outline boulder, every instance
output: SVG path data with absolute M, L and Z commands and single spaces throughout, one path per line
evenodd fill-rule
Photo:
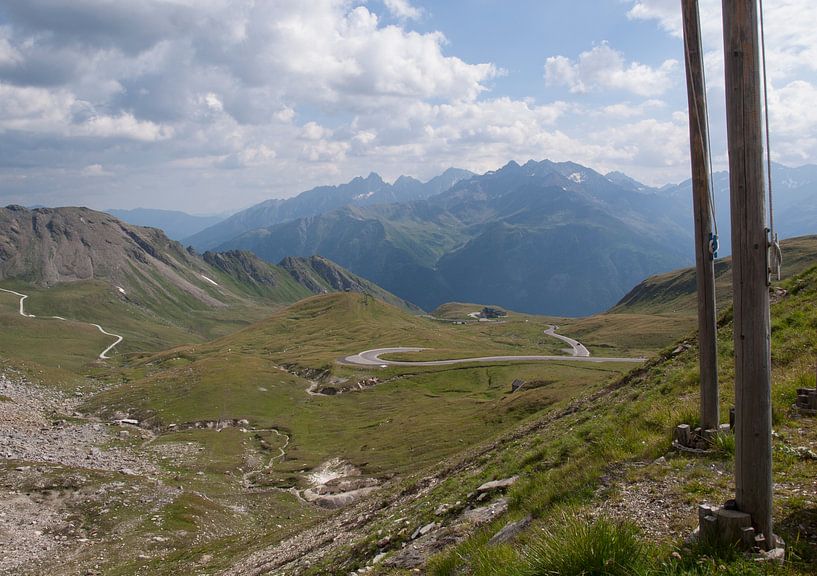
M 489 540 L 488 545 L 498 545 L 509 541 L 522 532 L 531 522 L 533 518 L 529 515 L 515 522 L 510 522 L 506 525 Z
M 477 490 L 479 494 L 502 490 L 505 490 L 517 482 L 520 476 L 514 476 L 509 478 L 487 482 L 481 485 Z
M 417 528 L 412 535 L 410 539 L 414 540 L 418 538 L 427 534 L 437 527 L 437 523 L 433 522 Z

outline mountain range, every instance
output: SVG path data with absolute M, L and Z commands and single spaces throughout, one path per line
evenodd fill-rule
M 184 240 L 199 249 L 249 250 L 271 263 L 288 256 L 322 255 L 427 310 L 449 301 L 491 302 L 526 312 L 571 316 L 591 314 L 609 308 L 644 277 L 693 263 L 691 181 L 659 188 L 647 186 L 620 172 L 601 174 L 577 163 L 543 161 L 520 165 L 515 162 L 482 175 L 451 169 L 426 183 L 403 176 L 390 185 L 375 173 L 339 186 L 315 188 L 288 200 L 268 200 Z M 817 167 L 790 168 L 776 164 L 773 169 L 778 230 L 782 238 L 815 232 Z M 713 174 L 722 256 L 730 253 L 728 173 Z
M 449 300 L 491 302 L 522 311 L 560 315 L 580 315 L 602 310 L 614 304 L 631 286 L 651 274 L 690 263 L 690 235 L 671 215 L 683 207 L 676 199 L 651 190 L 645 191 L 629 180 L 605 176 L 575 163 L 530 162 L 522 166 L 512 161 L 500 170 L 468 177 L 451 171 L 425 185 L 425 197 L 401 203 L 348 204 L 330 211 L 269 224 L 246 231 L 217 246 L 219 250 L 246 249 L 273 263 L 288 255 L 304 256 L 320 254 L 429 311 Z M 227 222 L 263 221 L 264 205 L 258 205 L 188 240 L 194 243 L 211 231 L 223 231 Z M 346 199 L 353 192 L 384 186 L 379 176 L 371 175 L 366 179 L 355 179 L 343 188 Z M 432 182 L 451 186 L 433 195 L 427 187 Z M 287 202 L 305 202 L 302 198 L 319 194 L 313 190 Z
M 162 229 L 169 238 L 175 240 L 182 240 L 219 223 L 225 219 L 227 215 L 198 216 L 179 211 L 164 210 L 143 208 L 137 208 L 128 210 L 110 209 L 104 211 L 130 224 L 158 228 Z
M 338 291 L 364 292 L 410 311 L 418 309 L 362 278 L 323 258 L 288 258 L 279 266 L 264 262 L 252 253 L 237 251 L 197 253 L 170 239 L 159 229 L 130 225 L 108 214 L 84 208 L 28 209 L 18 206 L 0 207 L 0 281 L 16 281 L 33 287 L 82 286 L 75 297 L 88 301 L 85 310 L 109 304 L 111 315 L 140 317 L 176 327 L 207 337 L 224 332 L 230 326 L 245 324 L 258 318 L 259 311 L 267 311 L 319 293 Z
M 774 217 L 775 229 L 780 238 L 790 238 L 817 233 L 817 166 L 809 165 L 790 167 L 773 162 L 772 169 L 772 206 Z M 720 241 L 720 254 L 724 256 L 731 254 L 731 229 L 729 183 L 729 172 L 721 171 L 713 174 L 712 178 L 715 213 Z M 681 214 L 685 218 L 678 221 L 683 225 L 692 228 L 691 198 L 692 194 L 692 182 L 688 180 L 677 185 L 661 188 L 660 193 L 685 202 L 690 208 Z M 769 203 L 767 198 L 767 212 Z
M 472 177 L 473 173 L 465 170 L 450 168 L 440 175 L 424 183 L 411 177 L 401 176 L 392 184 L 386 183 L 377 173 L 372 173 L 366 178 L 358 177 L 346 184 L 335 186 L 320 186 L 288 199 L 271 199 L 244 210 L 186 239 L 185 242 L 203 250 L 212 249 L 250 230 L 296 219 L 318 215 L 345 206 L 361 206 L 407 202 L 428 197 L 446 190 L 458 182 Z

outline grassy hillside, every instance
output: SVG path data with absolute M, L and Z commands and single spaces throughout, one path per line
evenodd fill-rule
M 274 305 L 238 303 L 232 306 L 210 307 L 194 299 L 156 299 L 131 293 L 124 295 L 105 282 L 93 280 L 73 283 L 59 284 L 51 288 L 40 288 L 18 282 L 1 282 L 0 287 L 28 294 L 25 304 L 26 313 L 36 315 L 36 319 L 22 318 L 19 314 L 19 298 L 5 293 L 0 301 L 0 327 L 12 344 L 3 348 L 3 355 L 20 359 L 38 357 L 51 367 L 68 361 L 72 354 L 79 363 L 95 362 L 98 354 L 113 340 L 86 323 L 101 324 L 107 331 L 124 336 L 124 341 L 111 353 L 112 357 L 133 352 L 156 351 L 171 346 L 201 341 L 234 331 L 249 324 L 261 314 L 269 314 L 275 309 Z M 81 337 L 87 333 L 91 338 L 87 345 L 77 345 L 71 353 L 63 344 Z M 41 346 L 36 339 L 61 342 L 59 346 Z M 59 316 L 75 322 L 68 324 L 47 317 Z
M 100 333 L 96 328 L 82 323 L 66 322 L 45 318 L 25 318 L 19 315 L 19 297 L 0 291 L 0 349 L 4 357 L 9 358 L 24 359 L 42 365 L 78 372 L 89 362 L 95 360 L 97 355 L 111 343 L 113 339 Z M 59 342 L 59 346 L 54 345 L 55 340 Z
M 677 453 L 670 449 L 671 432 L 676 424 L 696 421 L 698 388 L 697 352 L 694 341 L 688 350 L 665 353 L 646 366 L 565 407 L 553 409 L 509 433 L 453 459 L 433 473 L 439 484 L 407 501 L 391 501 L 360 535 L 353 553 L 338 549 L 323 550 L 323 565 L 304 573 L 343 573 L 364 565 L 379 551 L 371 531 L 393 536 L 386 548 L 390 557 L 401 555 L 401 544 L 410 537 L 390 520 L 395 514 L 410 517 L 410 527 L 436 520 L 439 541 L 434 549 L 447 548 L 431 560 L 427 571 L 436 576 L 570 573 L 687 575 L 728 574 L 813 574 L 817 568 L 817 504 L 815 497 L 817 419 L 801 417 L 791 409 L 797 387 L 814 386 L 814 352 L 817 347 L 817 266 L 806 272 L 782 284 L 789 294 L 773 306 L 772 332 L 775 506 L 775 528 L 788 544 L 787 566 L 779 568 L 747 560 L 730 550 L 683 546 L 682 540 L 697 524 L 697 503 L 722 503 L 733 496 L 734 441 L 728 436 L 719 441 L 710 455 L 699 456 Z M 463 538 L 452 531 L 469 496 L 482 481 L 520 475 L 510 494 L 510 511 Z M 728 321 L 719 333 L 722 417 L 726 419 L 733 394 L 732 326 Z M 497 545 L 487 543 L 507 522 L 529 516 L 528 526 L 511 542 Z M 370 573 L 397 575 L 411 572 L 382 565 Z M 453 509 L 440 516 L 431 512 L 441 503 L 450 503 Z M 603 568 L 613 553 L 618 555 L 621 566 Z M 600 559 L 593 551 L 608 550 Z M 423 539 L 411 546 L 423 549 Z M 602 568 L 591 568 L 598 559 Z
M 676 314 L 695 315 L 697 310 L 696 295 L 697 288 L 694 268 L 686 268 L 648 278 L 632 289 L 610 312 L 614 313 L 623 312 L 649 314 Z M 800 273 L 817 262 L 817 236 L 803 236 L 782 241 L 784 264 L 782 270 L 785 279 Z M 717 261 L 715 266 L 716 286 L 716 298 L 719 310 L 724 310 L 730 306 L 732 293 L 731 280 L 731 256 Z
M 512 314 L 506 322 L 455 325 L 413 315 L 359 293 L 341 293 L 313 297 L 276 313 L 259 323 L 211 342 L 179 347 L 154 355 L 133 355 L 114 373 L 95 372 L 109 383 L 103 390 L 84 400 L 80 412 L 96 414 L 105 421 L 128 416 L 152 431 L 115 443 L 146 455 L 180 453 L 178 457 L 156 460 L 158 480 L 178 488 L 149 515 L 161 517 L 161 523 L 139 522 L 126 529 L 130 544 L 126 549 L 106 538 L 70 562 L 69 573 L 97 555 L 105 556 L 105 574 L 128 574 L 141 570 L 153 574 L 173 574 L 204 566 L 209 573 L 228 566 L 249 549 L 275 543 L 332 517 L 331 513 L 298 500 L 291 491 L 309 486 L 309 474 L 323 464 L 336 458 L 356 467 L 362 475 L 391 486 L 512 428 L 552 406 L 565 406 L 570 399 L 596 390 L 630 368 L 622 364 L 583 365 L 569 361 L 548 363 L 489 363 L 464 366 L 371 370 L 336 365 L 335 359 L 373 347 L 403 344 L 433 347 L 439 354 L 484 355 L 490 353 L 558 353 L 564 344 L 543 334 L 547 319 Z M 141 507 L 131 511 L 116 507 L 99 516 L 99 507 L 76 504 L 73 509 L 88 527 L 104 534 L 111 515 L 132 517 Z M 375 375 L 381 383 L 366 389 L 332 396 L 310 396 L 311 378 L 323 385 L 349 389 Z M 233 427 L 220 430 L 193 427 L 193 423 L 241 421 L 249 433 Z M 511 395 L 510 383 L 517 378 L 532 383 L 528 390 Z M 126 480 L 136 491 L 144 480 L 137 477 Z M 178 548 L 194 534 L 196 545 Z M 157 534 L 168 540 L 158 545 L 151 539 Z M 285 458 L 273 460 L 279 449 L 285 449 Z M 148 548 L 151 560 L 138 559 Z M 242 482 L 251 473 L 252 488 Z M 90 484 L 106 483 L 101 477 Z
M 422 313 L 421 309 L 415 305 L 394 295 L 374 283 L 352 273 L 331 261 L 320 256 L 309 257 L 287 257 L 280 262 L 277 267 L 289 273 L 293 281 L 306 288 L 313 294 L 350 291 L 363 293 L 413 313 Z
M 95 360 L 104 347 L 96 343 L 111 340 L 86 324 L 95 323 L 125 339 L 112 353 L 113 358 L 128 353 L 154 352 L 169 347 L 206 341 L 235 332 L 287 305 L 319 292 L 351 289 L 364 292 L 410 309 L 411 305 L 325 259 L 317 258 L 302 262 L 310 277 L 264 262 L 251 253 L 235 251 L 200 255 L 167 238 L 160 230 L 127 225 L 109 215 L 84 208 L 28 209 L 15 206 L 0 209 L 0 287 L 28 295 L 25 311 L 38 317 L 36 323 L 16 315 L 17 306 L 11 294 L 0 300 L 0 327 L 6 332 L 4 354 L 18 360 L 37 359 L 50 367 L 69 365 L 75 370 Z M 39 343 L 51 328 L 64 345 L 42 348 Z M 43 317 L 58 316 L 77 323 L 69 326 Z M 87 346 L 78 342 L 91 338 Z
M 70 482 L 82 489 L 61 506 L 93 541 L 60 560 L 60 573 L 81 574 L 94 564 L 104 574 L 346 574 L 369 565 L 371 574 L 408 575 L 417 567 L 437 576 L 568 573 L 541 552 L 558 541 L 558 550 L 581 551 L 581 533 L 591 534 L 583 542 L 623 542 L 621 557 L 633 574 L 760 574 L 754 563 L 680 546 L 680 539 L 694 527 L 698 502 L 722 502 L 731 496 L 732 441 L 725 437 L 710 456 L 692 457 L 670 451 L 670 433 L 677 423 L 695 421 L 697 410 L 697 353 L 684 315 L 611 314 L 568 322 L 511 313 L 504 322 L 459 324 L 416 316 L 356 292 L 311 297 L 223 338 L 148 354 L 132 354 L 112 370 L 94 369 L 98 389 L 84 396 L 76 410 L 108 422 L 127 417 L 141 421 L 141 428 L 110 424 L 105 452 L 115 449 L 138 455 L 146 467 L 127 473 L 74 465 L 38 464 L 36 477 L 17 470 L 31 464 L 9 459 L 0 473 L 20 493 L 47 494 Z M 813 352 L 817 346 L 817 267 L 783 284 L 786 294 L 773 308 L 776 523 L 794 553 L 781 575 L 810 575 L 817 566 L 817 506 L 813 497 L 817 444 L 817 421 L 798 418 L 790 410 L 796 387 L 814 385 Z M 654 357 L 645 367 L 572 363 L 490 363 L 443 367 L 366 369 L 337 365 L 337 358 L 379 346 L 424 346 L 441 355 L 556 353 L 564 344 L 541 334 L 550 322 L 587 344 L 594 355 L 641 351 Z M 312 476 L 337 459 L 380 488 L 347 509 L 331 511 L 300 499 Z M 731 327 L 726 317 L 720 334 L 722 413 L 726 419 L 732 393 Z M 506 512 L 497 493 L 477 498 L 476 489 L 485 481 L 520 476 L 509 492 Z M 514 541 L 496 546 L 486 541 L 509 521 L 529 517 L 531 523 Z M 484 506 L 498 506 L 479 527 L 465 517 Z M 512 395 L 510 382 L 523 378 L 531 386 Z M 441 313 L 457 316 L 471 307 L 453 304 Z M 35 566 L 38 574 L 54 569 L 53 558 Z M 332 396 L 309 394 L 328 387 L 345 392 Z M 419 554 L 419 565 L 400 564 L 410 554 Z M 411 538 L 417 528 L 433 524 L 427 535 Z M 80 497 L 110 491 L 105 499 Z

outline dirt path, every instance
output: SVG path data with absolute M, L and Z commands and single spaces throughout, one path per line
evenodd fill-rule
M 86 323 L 97 328 L 102 334 L 116 338 L 116 341 L 101 352 L 97 357 L 101 360 L 105 360 L 110 358 L 107 354 L 125 339 L 122 336 L 108 332 L 98 324 L 92 323 Z M 24 307 L 24 301 L 30 296 L 14 291 L 0 288 L 0 291 L 12 294 L 16 296 L 20 297 L 19 308 L 20 315 L 27 318 L 36 318 L 35 315 L 26 313 Z M 60 316 L 50 316 L 45 318 L 63 321 L 69 321 L 65 318 Z
M 268 429 L 250 429 L 249 431 L 254 433 L 269 432 L 274 433 L 276 436 L 285 438 L 284 445 L 279 447 L 279 454 L 275 456 L 272 456 L 267 464 L 258 469 L 246 472 L 242 476 L 242 483 L 245 488 L 252 488 L 252 483 L 251 478 L 262 472 L 270 469 L 274 465 L 275 461 L 286 457 L 286 449 L 290 442 L 290 436 L 274 428 Z

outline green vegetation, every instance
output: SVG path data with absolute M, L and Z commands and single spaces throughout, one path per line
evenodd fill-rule
M 604 519 L 588 522 L 569 517 L 562 517 L 558 524 L 533 538 L 523 553 L 517 553 L 511 546 L 503 545 L 480 549 L 469 574 L 483 575 L 542 576 L 546 575 L 575 576 L 631 576 L 637 574 L 645 574 L 652 563 L 651 547 L 645 544 L 637 528 L 629 523 L 614 523 Z M 453 576 L 459 573 L 456 566 L 444 557 L 432 561 L 429 572 L 434 576 Z M 470 555 L 464 548 L 465 555 Z
M 281 428 L 293 436 L 286 467 L 314 467 L 330 457 L 342 457 L 374 474 L 402 473 L 414 467 L 434 463 L 550 405 L 555 404 L 626 370 L 627 366 L 560 363 L 493 364 L 446 367 L 376 370 L 382 383 L 362 393 L 348 393 L 333 397 L 309 396 L 309 381 L 281 370 L 283 364 L 304 375 L 312 369 L 327 383 L 334 378 L 354 382 L 371 377 L 371 370 L 334 365 L 335 359 L 377 346 L 416 344 L 432 348 L 458 345 L 458 349 L 442 349 L 467 354 L 542 352 L 539 342 L 547 342 L 549 354 L 561 347 L 559 342 L 542 334 L 544 324 L 521 321 L 496 324 L 453 326 L 409 315 L 398 309 L 358 294 L 336 294 L 312 298 L 273 315 L 270 319 L 213 343 L 183 348 L 142 359 L 134 365 L 130 383 L 97 396 L 88 408 L 108 413 L 124 409 L 156 426 L 205 420 L 248 419 L 255 428 Z M 510 395 L 510 383 L 516 378 L 539 381 L 542 385 L 520 394 Z M 440 434 L 445 430 L 457 430 L 457 435 Z
M 615 313 L 623 312 L 649 314 L 680 314 L 694 317 L 697 312 L 696 293 L 697 289 L 694 267 L 653 276 L 643 281 L 629 292 L 610 312 Z M 817 247 L 817 236 L 805 236 L 781 241 L 784 258 L 783 274 L 788 278 L 799 274 L 813 265 Z M 717 261 L 715 265 L 716 287 L 716 298 L 719 309 L 723 311 L 729 308 L 732 296 L 731 275 L 731 256 Z
M 46 335 L 73 325 L 19 317 L 13 296 L 0 295 L 0 322 L 14 327 L 15 337 L 0 335 L 0 349 L 10 363 L 35 379 L 61 381 L 71 390 L 83 378 L 87 395 L 77 410 L 112 421 L 127 415 L 150 429 L 112 437 L 112 446 L 132 449 L 156 462 L 158 481 L 103 472 L 85 474 L 81 490 L 91 493 L 116 482 L 117 501 L 98 501 L 72 510 L 82 525 L 99 534 L 127 534 L 127 548 L 113 540 L 98 542 L 69 562 L 79 567 L 102 555 L 104 574 L 218 572 L 248 554 L 344 516 L 302 503 L 292 491 L 308 487 L 310 471 L 335 457 L 382 483 L 365 524 L 357 524 L 353 543 L 334 549 L 303 574 L 346 574 L 365 565 L 381 549 L 375 543 L 388 535 L 387 554 L 396 555 L 418 525 L 451 520 L 474 501 L 468 498 L 484 481 L 520 475 L 508 493 L 509 513 L 476 530 L 432 559 L 429 570 L 436 575 L 644 574 L 687 575 L 779 573 L 788 576 L 811 574 L 817 566 L 817 547 L 802 528 L 817 524 L 814 499 L 805 489 L 813 481 L 814 463 L 797 447 L 817 445 L 817 421 L 796 418 L 790 410 L 798 387 L 814 385 L 812 360 L 817 343 L 817 267 L 781 284 L 788 294 L 773 306 L 773 333 L 776 511 L 777 529 L 789 544 L 790 562 L 782 569 L 760 566 L 729 551 L 682 546 L 679 538 L 694 528 L 698 502 L 722 502 L 732 496 L 733 438 L 723 435 L 710 455 L 696 457 L 670 452 L 670 432 L 677 423 L 693 421 L 697 412 L 697 355 L 689 317 L 621 312 L 585 319 L 557 320 L 511 313 L 506 321 L 458 324 L 415 315 L 355 292 L 311 297 L 234 332 L 246 320 L 220 309 L 210 317 L 192 313 L 187 329 L 134 315 L 122 319 L 124 330 L 114 324 L 122 304 L 108 286 L 82 283 L 31 294 L 29 312 L 105 316 L 101 324 L 140 343 L 113 363 L 85 365 L 80 353 L 88 346 L 93 357 L 110 339 L 74 328 L 62 347 L 47 346 Z M 442 367 L 367 369 L 337 364 L 337 359 L 371 348 L 408 345 L 431 349 L 412 358 L 558 352 L 564 344 L 542 333 L 549 323 L 586 344 L 594 355 L 651 355 L 646 366 L 573 363 L 489 363 Z M 726 314 L 719 335 L 724 420 L 732 398 L 731 324 Z M 510 520 L 531 516 L 530 527 L 509 543 L 491 546 L 487 541 Z M 480 307 L 456 304 L 435 313 L 455 320 Z M 54 478 L 31 490 L 43 491 L 77 470 L 53 470 Z M 403 575 L 407 572 L 380 565 L 371 574 Z M 335 396 L 309 395 L 323 386 L 344 392 Z M 231 332 L 215 340 L 202 342 L 206 330 Z M 510 382 L 523 379 L 531 385 L 512 395 Z M 161 352 L 151 351 L 163 340 L 181 344 Z M 141 502 L 139 493 L 156 493 L 155 499 Z M 435 513 L 444 502 L 452 511 Z M 225 312 L 224 327 L 214 318 Z
M 735 549 L 714 549 L 698 546 L 687 548 L 683 555 L 676 552 L 671 556 L 662 548 L 645 540 L 643 533 L 631 522 L 617 522 L 605 519 L 589 521 L 565 515 L 559 518 L 554 526 L 532 537 L 523 550 L 517 550 L 507 544 L 473 548 L 471 543 L 458 547 L 458 554 L 473 559 L 468 574 L 483 576 L 701 576 L 767 576 L 771 574 L 792 574 L 798 572 L 761 564 L 742 556 Z M 449 555 L 435 558 L 428 567 L 431 576 L 454 576 L 463 573 Z
M 19 297 L 0 291 L 0 349 L 5 357 L 31 361 L 46 366 L 79 372 L 87 363 L 94 361 L 99 353 L 113 342 L 112 338 L 101 333 L 94 327 L 78 322 L 68 322 L 47 318 L 26 318 L 19 315 Z M 32 312 L 27 306 L 26 313 Z
M 96 361 L 98 354 L 114 340 L 87 323 L 101 324 L 108 332 L 123 335 L 124 341 L 110 354 L 114 357 L 131 352 L 157 350 L 176 345 L 202 341 L 209 336 L 228 333 L 247 325 L 266 309 L 248 305 L 211 308 L 192 298 L 186 305 L 162 306 L 160 301 L 148 301 L 159 308 L 145 308 L 137 296 L 129 294 L 127 300 L 111 286 L 101 281 L 63 283 L 46 290 L 11 282 L 3 282 L 0 286 L 30 295 L 25 301 L 25 311 L 37 318 L 24 318 L 19 315 L 19 297 L 0 291 L 0 341 L 4 355 L 21 360 L 32 360 L 50 367 L 62 366 L 78 371 L 86 364 Z M 66 317 L 67 322 L 53 319 L 49 316 Z M 265 313 L 270 313 L 274 308 L 268 307 Z
M 168 537 L 167 547 L 176 545 L 183 532 L 198 534 L 200 545 L 150 565 L 151 574 L 171 573 L 218 550 L 218 566 L 246 552 L 247 547 L 273 542 L 324 517 L 325 512 L 299 503 L 287 490 L 306 487 L 306 472 L 335 457 L 358 467 L 364 475 L 381 479 L 409 477 L 512 428 L 549 408 L 563 406 L 577 395 L 590 394 L 631 367 L 612 364 L 592 365 L 573 363 L 498 363 L 455 367 L 372 370 L 337 365 L 334 360 L 375 346 L 418 345 L 463 355 L 557 353 L 564 344 L 543 334 L 547 319 L 513 314 L 506 322 L 455 325 L 413 315 L 358 293 L 340 293 L 310 298 L 240 331 L 211 342 L 181 346 L 156 354 L 138 353 L 125 355 L 113 369 L 95 368 L 92 374 L 116 385 L 93 395 L 79 409 L 111 419 L 121 413 L 149 424 L 160 435 L 146 444 L 136 439 L 124 443 L 148 454 L 178 454 L 161 462 L 161 472 L 183 490 L 161 509 L 161 526 L 145 525 L 135 529 L 135 539 L 158 532 Z M 311 377 L 343 389 L 375 375 L 381 383 L 363 391 L 330 397 L 307 395 Z M 112 552 L 106 572 L 124 574 L 146 564 L 122 551 Z M 246 418 L 249 431 L 186 429 L 196 422 L 235 421 Z M 78 314 L 93 311 L 68 291 L 55 293 Z M 529 389 L 511 395 L 510 383 L 518 377 L 532 383 Z M 241 478 L 252 470 L 252 483 L 265 490 L 248 493 Z M 289 437 L 285 458 L 267 466 Z M 239 505 L 247 513 L 237 516 L 231 510 Z M 90 524 L 95 524 L 92 510 L 87 512 Z M 284 437 L 268 431 L 275 427 Z
M 529 513 L 535 521 L 510 550 L 492 551 L 486 538 L 497 529 L 496 524 L 433 560 L 436 575 L 466 573 L 478 566 L 483 574 L 550 574 L 558 561 L 564 573 L 617 573 L 599 571 L 590 556 L 572 557 L 584 549 L 587 535 L 598 547 L 611 546 L 619 536 L 626 544 L 631 530 L 587 520 L 600 507 L 609 506 L 623 519 L 640 507 L 638 518 L 648 519 L 650 514 L 668 514 L 682 531 L 691 531 L 695 524 L 695 504 L 706 501 L 720 504 L 732 496 L 731 473 L 735 441 L 729 437 L 720 438 L 713 453 L 703 458 L 669 452 L 670 430 L 697 411 L 697 353 L 694 346 L 687 351 L 668 353 L 576 409 L 543 421 L 536 439 L 512 439 L 486 459 L 485 471 L 498 478 L 512 472 L 524 478 L 511 491 L 511 511 L 517 517 Z M 811 574 L 817 567 L 817 544 L 800 535 L 814 516 L 814 499 L 803 500 L 800 487 L 811 485 L 814 463 L 807 457 L 798 457 L 793 443 L 813 445 L 817 438 L 817 423 L 800 419 L 791 410 L 795 389 L 807 382 L 813 385 L 813 360 L 817 342 L 817 266 L 781 285 L 789 294 L 773 307 L 773 335 L 775 450 L 774 457 L 776 530 L 789 543 L 789 561 L 784 568 L 764 567 L 729 550 L 685 549 L 676 558 L 669 555 L 675 542 L 666 535 L 651 536 L 647 556 L 656 560 L 627 567 L 627 574 Z M 726 417 L 732 394 L 731 324 L 726 324 L 718 334 L 721 353 L 722 413 Z M 654 510 L 650 501 L 638 502 L 638 491 L 661 491 L 661 506 Z M 486 558 L 495 558 L 512 567 L 508 573 L 496 563 L 485 568 Z M 547 563 L 531 568 L 536 555 L 547 559 Z M 610 487 L 608 475 L 618 475 L 620 483 Z M 636 559 L 646 557 L 631 550 L 626 556 Z M 568 568 L 568 555 L 580 569 Z
M 680 336 L 692 333 L 696 328 L 696 318 L 687 316 L 667 314 L 656 315 L 644 314 L 633 314 L 621 312 L 604 314 L 578 319 L 565 321 L 561 326 L 560 331 L 581 341 L 597 356 L 648 356 L 656 350 L 669 346 L 677 341 Z

